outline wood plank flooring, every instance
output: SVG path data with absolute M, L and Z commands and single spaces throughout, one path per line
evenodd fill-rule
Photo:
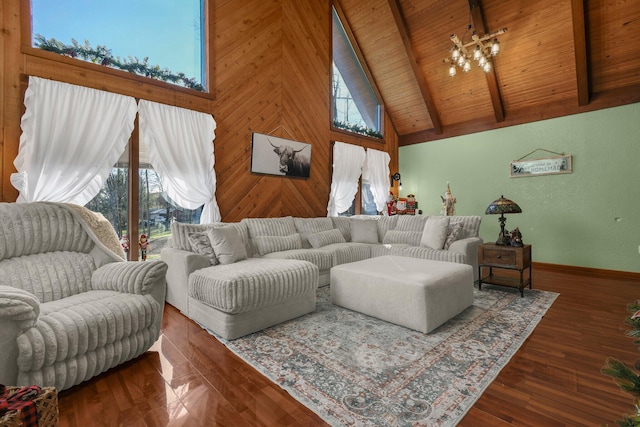
M 611 378 L 599 373 L 607 358 L 613 356 L 631 366 L 640 355 L 631 338 L 625 336 L 626 305 L 640 297 L 639 281 L 629 278 L 607 278 L 603 275 L 533 266 L 533 288 L 559 292 L 559 296 L 538 326 L 509 363 L 462 420 L 459 426 L 546 426 L 615 425 L 615 420 L 633 411 L 633 397 L 621 391 Z M 149 352 L 130 362 L 59 394 L 60 426 L 322 426 L 327 425 L 312 412 L 230 352 L 214 338 L 171 306 L 166 305 L 161 336 Z

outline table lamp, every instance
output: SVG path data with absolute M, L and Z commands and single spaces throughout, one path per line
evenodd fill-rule
M 490 204 L 486 210 L 485 214 L 500 214 L 499 222 L 501 229 L 498 239 L 496 242 L 497 245 L 510 245 L 510 239 L 505 233 L 505 223 L 506 219 L 504 216 L 505 213 L 521 213 L 522 211 L 520 207 L 514 202 L 501 196 L 501 197 Z

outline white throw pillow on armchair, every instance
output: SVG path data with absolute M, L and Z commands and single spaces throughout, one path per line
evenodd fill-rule
M 420 245 L 434 249 L 443 249 L 446 240 L 450 218 L 447 216 L 429 216 L 426 220 Z

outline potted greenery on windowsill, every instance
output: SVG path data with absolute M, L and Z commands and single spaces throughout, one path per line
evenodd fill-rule
M 633 370 L 620 361 L 611 357 L 607 359 L 606 364 L 601 370 L 602 373 L 612 377 L 622 390 L 635 396 L 635 413 L 631 416 L 627 415 L 621 420 L 616 420 L 617 426 L 626 427 L 640 426 L 640 358 L 635 362 Z M 627 335 L 635 338 L 634 343 L 640 347 L 640 300 L 628 305 L 628 311 L 633 314 L 626 318 L 625 322 L 633 327 L 633 330 L 627 331 Z

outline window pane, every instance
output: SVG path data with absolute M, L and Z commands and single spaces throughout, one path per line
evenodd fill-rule
M 333 114 L 334 126 L 359 133 L 370 134 L 380 133 L 381 129 L 381 110 L 380 105 L 348 38 L 337 14 L 333 8 L 333 85 L 332 89 L 333 101 Z
M 377 215 L 378 213 L 377 209 L 372 192 L 371 191 L 369 182 L 363 179 L 361 189 L 362 210 L 362 214 L 369 215 Z
M 160 259 L 161 250 L 166 247 L 171 233 L 170 224 L 175 221 L 186 223 L 199 223 L 202 207 L 195 210 L 184 209 L 171 201 L 162 190 L 158 174 L 150 166 L 146 168 L 141 168 L 139 174 L 140 189 L 139 224 L 139 236 L 136 243 L 140 251 L 139 259 Z M 143 233 L 148 244 L 143 254 Z
M 89 202 L 84 206 L 92 211 L 101 213 L 113 226 L 119 238 L 123 241 L 123 236 L 128 239 L 128 217 L 129 181 L 128 177 L 129 171 L 128 165 L 121 165 L 117 164 L 112 169 L 100 192 Z
M 55 51 L 64 55 L 122 69 L 121 64 L 125 64 L 125 69 L 139 75 L 150 77 L 201 90 L 190 85 L 189 78 L 192 84 L 204 85 L 203 61 L 204 45 L 203 5 L 205 0 L 187 0 L 164 2 L 159 4 L 157 0 L 114 0 L 106 1 L 90 0 L 81 2 L 77 0 L 31 0 L 33 46 Z M 174 78 L 181 73 L 187 78 L 172 82 L 170 77 Z M 105 54 L 111 58 L 104 61 Z M 78 41 L 76 47 L 72 40 Z M 84 58 L 87 52 L 92 54 Z M 58 43 L 51 43 L 54 38 Z M 43 46 L 42 39 L 47 41 Z

